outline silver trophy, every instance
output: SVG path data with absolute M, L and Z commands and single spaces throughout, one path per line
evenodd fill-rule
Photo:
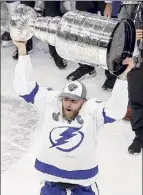
M 15 10 L 13 15 L 11 19 L 10 32 L 11 36 L 13 40 L 22 41 L 26 41 L 34 36 L 51 45 L 55 46 L 57 52 L 62 58 L 73 61 L 94 66 L 98 65 L 105 69 L 108 69 L 112 74 L 119 75 L 127 68 L 122 65 L 122 60 L 128 56 L 131 56 L 133 52 L 135 44 L 135 27 L 133 21 L 129 19 L 122 19 L 121 21 L 114 19 L 99 16 L 95 14 L 91 14 L 86 12 L 76 11 L 70 11 L 64 14 L 63 17 L 37 17 L 36 12 L 31 8 L 25 5 L 20 4 Z

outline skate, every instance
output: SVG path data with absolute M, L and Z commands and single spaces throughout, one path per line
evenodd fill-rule
M 135 137 L 135 140 L 134 138 L 133 143 L 129 146 L 128 151 L 130 154 L 139 154 L 140 153 L 142 148 L 143 148 L 143 144 L 141 140 L 137 137 Z
M 10 34 L 10 33 L 6 31 L 2 34 L 1 38 L 2 44 L 1 42 L 2 47 L 7 48 L 5 47 L 9 47 L 13 45 L 13 43 L 11 39 Z
M 89 78 L 96 76 L 96 71 L 94 67 L 93 68 L 92 66 L 90 70 L 85 67 L 87 66 L 81 66 L 73 72 L 68 75 L 67 78 L 68 81 L 72 81 L 79 80 L 79 81 L 84 79 Z

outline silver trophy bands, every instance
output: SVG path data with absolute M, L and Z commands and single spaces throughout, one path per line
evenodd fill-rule
M 133 52 L 135 44 L 135 29 L 133 21 L 128 19 L 118 20 L 99 16 L 95 14 L 91 14 L 86 12 L 76 11 L 70 11 L 63 15 L 63 17 L 41 17 L 37 18 L 35 11 L 31 8 L 25 5 L 19 5 L 12 16 L 10 28 L 10 33 L 13 40 L 24 41 L 29 39 L 34 36 L 50 44 L 51 45 L 55 46 L 57 52 L 62 58 L 73 61 L 94 66 L 99 65 L 105 69 L 108 69 L 112 74 L 119 75 L 124 71 L 126 67 L 122 65 L 122 59 L 128 56 L 131 56 Z

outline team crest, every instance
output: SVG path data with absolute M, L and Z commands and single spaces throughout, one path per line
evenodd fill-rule
M 50 131 L 49 138 L 51 145 L 49 148 L 56 148 L 56 149 L 61 151 L 62 152 L 70 152 L 74 150 L 80 146 L 83 141 L 84 137 L 84 133 L 81 130 L 82 126 L 80 127 L 60 127 L 54 128 Z
M 79 87 L 75 84 L 73 83 L 68 86 L 69 91 L 73 91 Z

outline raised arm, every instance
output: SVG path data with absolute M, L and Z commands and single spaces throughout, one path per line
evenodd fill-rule
M 127 82 L 126 78 L 128 73 L 134 66 L 133 60 L 132 58 L 128 58 L 123 61 L 123 64 L 128 65 L 128 66 L 124 73 L 118 78 L 117 79 L 112 92 L 111 96 L 108 101 L 104 102 L 98 101 L 95 99 L 94 98 L 89 100 L 87 103 L 87 108 L 91 114 L 95 117 L 96 117 L 96 123 L 98 127 L 99 128 L 103 127 L 104 124 L 112 123 L 116 121 L 117 120 L 121 120 L 125 115 L 127 110 L 128 100 L 128 95 Z
M 33 104 L 39 112 L 43 112 L 44 106 L 47 100 L 53 98 L 54 98 L 54 96 L 57 91 L 48 91 L 48 89 L 44 87 L 39 86 L 37 82 L 35 81 L 34 74 L 30 57 L 31 56 L 27 55 L 26 48 L 26 43 L 24 42 L 15 42 L 14 40 L 14 43 L 17 47 L 18 48 L 19 56 L 18 63 L 16 64 L 14 77 L 14 88 L 17 94 L 27 102 Z
M 123 118 L 125 115 L 127 110 L 128 100 L 128 93 L 127 82 L 126 78 L 128 73 L 131 71 L 134 66 L 133 59 L 131 58 L 126 58 L 123 62 L 124 65 L 128 65 L 128 66 L 124 73 L 118 78 L 117 79 L 110 98 L 106 103 L 103 111 L 104 123 L 107 123 L 111 121 L 114 122 L 115 120 L 119 120 Z
M 128 94 L 127 81 L 126 79 L 127 75 L 132 69 L 134 67 L 133 58 L 126 58 L 123 62 L 124 65 L 128 65 L 128 66 L 124 73 L 118 78 L 117 79 L 110 98 L 105 104 L 104 108 L 103 109 L 104 124 L 114 122 L 114 121 L 122 119 L 125 115 L 127 110 L 128 100 Z

